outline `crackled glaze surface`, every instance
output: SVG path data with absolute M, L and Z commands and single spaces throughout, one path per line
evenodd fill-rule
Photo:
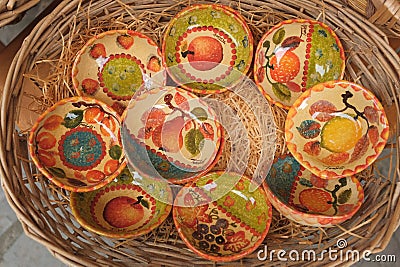
M 222 5 L 194 5 L 185 9 L 176 15 L 171 21 L 166 31 L 163 42 L 163 56 L 171 76 L 178 84 L 182 85 L 185 89 L 199 93 L 216 93 L 227 90 L 227 88 L 233 86 L 249 69 L 252 60 L 253 46 L 253 39 L 250 31 L 243 18 L 234 10 Z
M 362 187 L 358 180 L 353 177 L 347 177 L 329 180 L 320 178 L 306 169 L 290 154 L 286 154 L 276 158 L 264 183 L 268 198 L 279 212 L 288 218 L 298 223 L 313 226 L 321 226 L 325 227 L 340 223 L 352 217 L 362 204 L 364 195 Z
M 71 193 L 71 208 L 75 217 L 82 226 L 94 232 L 108 237 L 119 238 L 130 238 L 139 236 L 149 232 L 158 226 L 166 219 L 173 206 L 165 203 L 171 203 L 172 199 L 172 193 L 167 185 L 161 181 L 151 180 L 151 183 L 144 185 L 142 180 L 138 180 L 133 177 L 126 167 L 117 178 L 110 184 L 94 191 L 83 193 Z M 163 198 L 165 201 L 156 200 L 142 188 L 150 187 L 159 192 L 164 192 Z
M 148 86 L 165 84 L 165 66 L 159 49 L 155 43 L 148 37 L 143 34 L 129 30 L 114 30 L 102 33 L 94 37 L 88 41 L 78 54 L 74 63 L 72 71 L 73 84 L 79 95 L 93 97 L 102 101 L 111 106 L 121 115 L 126 106 L 135 92 L 144 84 Z
M 280 107 L 288 109 L 301 94 L 307 89 L 319 83 L 332 80 L 342 79 L 344 73 L 345 63 L 344 50 L 336 34 L 326 25 L 320 22 L 300 19 L 284 21 L 278 24 L 268 31 L 262 38 L 259 43 L 256 51 L 254 69 L 254 78 L 260 90 L 266 97 L 270 101 Z
M 182 89 L 171 87 L 161 87 L 135 95 L 123 117 L 122 134 L 123 145 L 129 162 L 141 173 L 153 177 L 163 177 L 170 181 L 183 183 L 195 178 L 211 169 L 218 158 L 223 145 L 222 128 L 217 119 L 214 111 L 204 102 L 194 95 Z
M 29 150 L 34 162 L 42 173 L 57 185 L 68 190 L 83 192 L 90 191 L 105 185 L 117 176 L 125 165 L 125 160 L 120 137 L 120 126 L 121 120 L 117 113 L 108 106 L 94 99 L 83 97 L 74 97 L 65 99 L 57 103 L 41 115 L 31 131 L 29 142 Z
M 249 178 L 233 173 L 213 172 L 202 177 L 196 182 L 190 185 L 186 185 L 178 194 L 175 200 L 173 210 L 173 216 L 175 224 L 181 237 L 189 248 L 199 255 L 207 259 L 215 261 L 230 261 L 239 259 L 253 252 L 263 241 L 269 229 L 272 216 L 272 208 L 262 188 L 258 188 L 250 193 L 249 187 L 251 182 Z M 226 188 L 231 180 L 238 181 L 232 185 L 232 189 L 220 197 L 216 198 L 221 192 L 226 192 Z M 212 199 L 218 199 L 213 202 Z
M 332 81 L 316 85 L 302 94 L 289 111 L 285 124 L 285 133 L 288 149 L 301 164 L 318 176 L 328 179 L 332 179 L 351 175 L 359 172 L 368 167 L 381 153 L 387 141 L 389 133 L 389 125 L 383 108 L 377 98 L 369 91 L 357 84 L 345 81 Z

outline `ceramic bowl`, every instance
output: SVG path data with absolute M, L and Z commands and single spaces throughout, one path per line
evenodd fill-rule
M 120 137 L 120 126 L 121 120 L 118 114 L 106 104 L 91 98 L 83 97 L 73 97 L 59 101 L 40 116 L 31 130 L 29 141 L 29 151 L 32 159 L 41 172 L 55 184 L 70 191 L 85 192 L 97 189 L 109 183 L 119 174 L 126 164 Z
M 223 130 L 217 119 L 214 111 L 203 101 L 194 95 L 182 89 L 174 87 L 160 87 L 135 95 L 123 116 L 122 131 L 122 137 L 123 147 L 128 160 L 138 172 L 145 176 L 164 178 L 173 183 L 185 183 L 195 179 L 207 172 L 215 165 L 220 155 L 223 144 Z
M 264 181 L 264 185 L 268 198 L 276 209 L 287 218 L 300 224 L 318 227 L 326 227 L 341 223 L 353 216 L 362 205 L 364 196 L 364 192 L 360 183 L 354 176 L 328 180 L 320 178 L 301 166 L 299 162 L 290 154 L 285 154 L 275 159 L 269 173 Z
M 129 30 L 112 30 L 100 34 L 90 39 L 78 53 L 73 65 L 72 72 L 72 77 L 73 85 L 79 95 L 93 97 L 111 106 L 121 115 L 134 93 L 144 84 L 148 86 L 165 84 L 165 65 L 158 47 L 155 42 L 148 37 L 141 33 Z
M 161 224 L 168 216 L 172 208 L 170 204 L 172 200 L 172 193 L 169 187 L 161 181 L 152 180 L 153 182 L 151 185 L 155 190 L 164 192 L 163 197 L 166 201 L 157 200 L 150 194 L 143 189 L 144 185 L 138 180 L 133 177 L 126 167 L 117 178 L 113 182 L 106 186 L 91 192 L 81 193 L 72 193 L 70 197 L 70 203 L 73 214 L 76 219 L 84 228 L 101 235 L 113 238 L 130 238 L 139 236 L 148 233 Z
M 332 81 L 317 85 L 306 91 L 297 99 L 288 113 L 285 123 L 285 136 L 288 148 L 293 155 L 302 165 L 321 178 L 330 179 L 353 175 L 367 168 L 381 153 L 387 141 L 389 133 L 389 125 L 383 107 L 375 96 L 368 90 L 357 84 L 345 81 Z
M 233 173 L 213 172 L 206 175 L 191 185 L 187 185 L 180 190 L 174 202 L 173 213 L 174 222 L 180 236 L 190 249 L 203 258 L 214 261 L 231 261 L 240 259 L 256 250 L 265 238 L 268 232 L 272 216 L 272 207 L 266 196 L 265 191 L 260 187 L 250 192 L 249 187 L 252 182 L 248 177 Z M 232 180 L 237 182 L 231 186 L 227 186 Z
M 249 69 L 252 61 L 253 49 L 253 40 L 251 32 L 241 15 L 234 10 L 225 6 L 213 4 L 204 4 L 200 5 L 193 5 L 181 11 L 170 21 L 163 40 L 163 55 L 167 66 L 167 70 L 174 81 L 186 89 L 198 93 L 216 93 L 224 91 L 231 87 L 243 77 Z
M 255 81 L 261 91 L 268 100 L 278 106 L 286 109 L 290 108 L 296 99 L 307 89 L 319 83 L 332 80 L 342 79 L 345 67 L 345 61 L 344 50 L 336 34 L 326 25 L 317 21 L 298 19 L 281 22 L 269 30 L 262 38 L 258 44 L 255 57 L 254 72 Z

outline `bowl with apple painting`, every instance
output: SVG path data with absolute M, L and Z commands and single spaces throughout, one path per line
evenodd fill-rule
M 264 240 L 268 232 L 272 217 L 272 207 L 266 196 L 265 192 L 261 186 L 250 192 L 251 179 L 236 173 L 217 171 L 206 174 L 195 182 L 185 185 L 178 193 L 175 199 L 173 209 L 173 216 L 174 222 L 180 236 L 188 247 L 198 255 L 209 260 L 221 262 L 233 261 L 242 258 L 256 250 Z M 230 186 L 231 180 L 235 180 L 234 184 Z
M 123 116 L 122 131 L 122 143 L 128 162 L 134 166 L 137 171 L 145 176 L 163 178 L 173 183 L 185 183 L 197 178 L 210 170 L 216 163 L 220 155 L 223 144 L 223 130 L 216 117 L 215 113 L 206 103 L 196 96 L 180 88 L 166 86 L 142 91 L 134 96 Z
M 139 236 L 148 233 L 160 225 L 168 216 L 172 208 L 170 204 L 172 201 L 172 193 L 169 187 L 164 181 L 136 179 L 138 177 L 133 177 L 128 168 L 125 168 L 115 180 L 106 186 L 90 192 L 81 193 L 75 192 L 71 193 L 70 200 L 71 207 L 73 214 L 76 219 L 84 228 L 101 235 L 114 238 L 130 238 Z M 152 196 L 146 188 L 151 188 L 157 192 L 157 199 Z
M 198 93 L 216 93 L 224 91 L 233 86 L 246 74 L 250 67 L 253 54 L 253 38 L 250 30 L 243 18 L 238 12 L 226 6 L 213 4 L 202 4 L 198 5 L 192 5 L 178 13 L 170 22 L 164 36 L 163 43 L 163 54 L 166 64 L 168 73 L 177 84 L 190 91 Z
M 293 155 L 302 165 L 321 178 L 332 179 L 353 175 L 363 170 L 373 163 L 382 151 L 388 138 L 389 132 L 389 125 L 383 108 L 378 99 L 369 91 L 360 85 L 346 81 L 331 81 L 316 85 L 303 93 L 295 102 L 289 111 L 285 123 L 285 136 L 288 148 Z
M 111 106 L 121 115 L 134 93 L 144 84 L 149 87 L 162 85 L 166 82 L 165 69 L 165 65 L 160 50 L 155 42 L 145 35 L 141 33 L 129 30 L 111 30 L 97 35 L 89 40 L 78 53 L 74 62 L 72 70 L 72 77 L 73 85 L 79 95 L 93 97 Z
M 40 171 L 55 184 L 70 191 L 85 192 L 94 190 L 109 183 L 119 174 L 126 164 L 120 136 L 120 130 L 121 118 L 111 107 L 95 99 L 84 97 L 73 97 L 61 100 L 48 109 L 40 116 L 31 130 L 29 138 L 29 151 L 33 161 Z
M 282 108 L 289 109 L 297 98 L 307 89 L 319 83 L 332 80 L 342 79 L 344 74 L 345 64 L 344 50 L 339 39 L 334 32 L 326 25 L 320 22 L 316 21 L 300 19 L 294 19 L 281 22 L 272 28 L 263 36 L 258 45 L 255 56 L 254 73 L 254 79 L 260 90 L 268 100 Z
M 362 205 L 364 197 L 363 189 L 360 183 L 354 176 L 335 179 L 322 179 L 303 167 L 291 154 L 284 154 L 275 158 L 272 166 L 264 182 L 264 187 L 268 197 L 274 207 L 284 216 L 300 224 L 319 227 L 327 227 L 344 222 L 352 217 Z

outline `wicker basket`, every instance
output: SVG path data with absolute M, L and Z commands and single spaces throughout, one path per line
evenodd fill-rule
M 18 1 L 14 0 L 0 0 L 0 27 L 7 25 L 14 22 L 16 20 L 26 11 L 40 2 L 40 0 L 22 0 Z
M 184 7 L 200 1 L 171 2 L 166 0 L 118 1 L 75 1 L 64 1 L 49 15 L 40 21 L 25 40 L 11 65 L 5 84 L 1 105 L 1 120 L 0 151 L 2 184 L 9 202 L 20 220 L 27 235 L 44 245 L 58 258 L 66 263 L 79 266 L 132 266 L 145 264 L 170 266 L 205 265 L 221 265 L 201 259 L 188 249 L 178 236 L 171 217 L 151 233 L 136 239 L 118 240 L 105 238 L 85 230 L 74 220 L 69 205 L 69 193 L 54 186 L 37 171 L 27 153 L 27 132 L 16 131 L 20 102 L 24 96 L 23 85 L 30 80 L 42 90 L 42 95 L 33 99 L 39 104 L 39 113 L 60 99 L 74 94 L 70 74 L 71 62 L 77 50 L 93 35 L 107 29 L 123 29 L 128 28 L 143 32 L 160 44 L 163 31 L 170 18 Z M 294 18 L 316 19 L 322 21 L 335 30 L 346 51 L 346 79 L 360 83 L 374 92 L 387 110 L 391 128 L 391 138 L 382 156 L 368 169 L 357 175 L 365 190 L 365 201 L 354 217 L 338 226 L 325 229 L 301 226 L 287 220 L 274 211 L 272 225 L 264 243 L 269 250 L 294 249 L 300 252 L 311 248 L 318 254 L 324 249 L 335 248 L 338 239 L 345 239 L 348 245 L 342 249 L 343 253 L 352 250 L 379 252 L 385 249 L 398 225 L 400 217 L 399 188 L 399 164 L 400 64 L 399 58 L 389 45 L 386 35 L 376 26 L 340 1 L 295 0 L 291 1 L 278 0 L 270 1 L 244 0 L 238 1 L 220 0 L 221 4 L 229 5 L 243 15 L 250 26 L 256 41 L 273 25 L 285 19 Z M 273 107 L 277 128 L 278 140 L 276 153 L 284 153 L 286 149 L 282 133 L 286 111 Z M 253 265 L 279 264 L 277 257 L 264 262 L 257 259 L 257 251 L 234 264 Z M 326 257 L 320 261 L 304 261 L 286 262 L 287 265 L 335 265 L 352 263 L 345 260 L 333 262 Z M 44 64 L 50 68 L 44 77 L 41 68 Z

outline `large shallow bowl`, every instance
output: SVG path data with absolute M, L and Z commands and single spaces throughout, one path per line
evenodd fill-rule
M 70 203 L 73 214 L 77 220 L 82 226 L 91 231 L 107 237 L 118 238 L 131 238 L 146 234 L 161 224 L 168 216 L 172 208 L 170 204 L 172 200 L 172 192 L 165 182 L 153 180 L 149 183 L 143 184 L 151 180 L 135 179 L 126 167 L 115 180 L 106 186 L 91 192 L 79 193 L 73 192 L 70 197 Z M 157 195 L 158 199 L 154 198 L 149 189 L 151 187 L 153 191 L 164 192 L 163 196 Z
M 92 191 L 109 183 L 119 174 L 126 164 L 120 137 L 120 129 L 121 119 L 115 111 L 105 104 L 97 100 L 85 97 L 73 97 L 59 101 L 40 116 L 31 131 L 29 139 L 29 152 L 34 162 L 41 172 L 55 184 L 70 191 L 83 192 Z
M 364 191 L 359 181 L 354 177 L 347 177 L 327 180 L 320 178 L 301 166 L 291 154 L 286 154 L 276 158 L 264 183 L 264 187 L 267 193 L 268 198 L 276 209 L 283 215 L 289 219 L 301 224 L 306 225 L 320 227 L 326 227 L 341 223 L 349 219 L 358 211 L 362 204 L 364 199 Z
M 268 232 L 272 216 L 272 208 L 261 186 L 250 193 L 251 178 L 234 173 L 226 173 L 219 171 L 210 173 L 200 178 L 197 182 L 187 185 L 180 190 L 174 202 L 173 217 L 180 236 L 189 248 L 202 257 L 214 261 L 231 261 L 239 259 L 251 253 L 262 243 Z M 231 187 L 231 181 L 235 181 Z M 221 191 L 225 193 L 220 196 Z
M 247 24 L 238 12 L 226 6 L 213 4 L 206 4 L 202 5 L 193 5 L 181 11 L 171 20 L 165 33 L 162 46 L 164 59 L 168 68 L 167 69 L 172 78 L 180 85 L 187 90 L 199 93 L 216 93 L 225 91 L 241 79 L 243 74 L 246 74 L 250 67 L 253 54 L 253 39 L 252 34 Z
M 360 85 L 346 81 L 331 81 L 324 83 L 318 84 L 305 92 L 297 99 L 288 113 L 285 124 L 285 135 L 288 148 L 293 155 L 302 165 L 321 178 L 332 179 L 353 175 L 363 170 L 373 163 L 382 151 L 389 136 L 389 127 L 385 112 L 378 99 L 369 91 Z

